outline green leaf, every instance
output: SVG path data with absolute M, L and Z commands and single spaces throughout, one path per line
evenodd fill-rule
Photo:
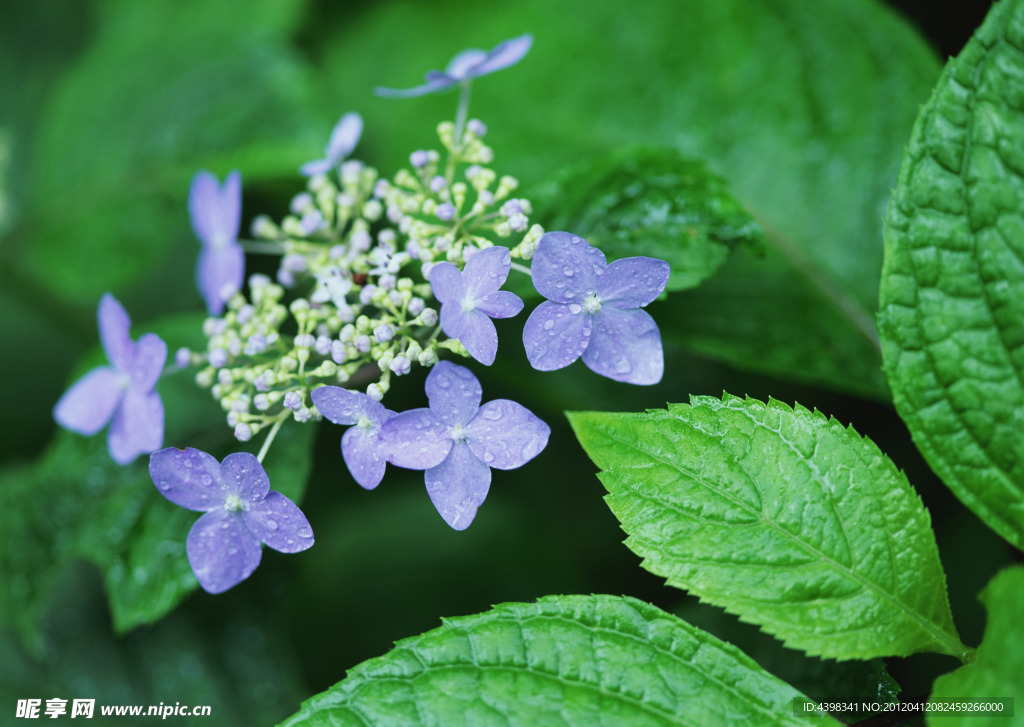
M 1020 626 L 1024 619 L 1024 568 L 1017 566 L 1005 570 L 996 575 L 979 596 L 987 611 L 988 617 L 983 638 L 973 661 L 948 674 L 941 676 L 935 681 L 930 701 L 943 703 L 962 702 L 991 702 L 997 700 L 1009 701 L 1003 712 L 970 712 L 960 713 L 936 712 L 927 714 L 929 724 L 961 724 L 970 725 L 1005 724 L 1016 698 L 1016 708 L 1021 709 L 1021 698 L 1024 694 L 1024 652 L 1020 647 Z
M 35 619 L 70 561 L 83 557 L 100 568 L 106 585 L 115 629 L 120 632 L 160 619 L 198 586 L 185 555 L 185 537 L 199 514 L 171 504 L 157 493 L 148 472 L 148 457 L 143 456 L 126 466 L 118 466 L 108 455 L 105 431 L 89 439 L 63 430 L 33 465 L 4 472 L 0 496 L 0 531 L 17 546 L 0 551 L 0 577 L 13 586 L 0 595 L 0 618 L 13 624 L 31 638 L 35 636 Z M 194 384 L 192 371 L 167 374 L 158 386 L 167 412 L 165 444 L 172 447 L 194 444 L 220 458 L 240 448 L 222 421 L 218 407 Z M 315 437 L 314 427 L 294 425 L 283 427 L 265 461 L 272 488 L 299 502 L 313 462 L 310 453 Z M 142 328 L 156 332 L 168 342 L 170 350 L 201 335 L 201 315 L 173 317 Z M 78 372 L 83 374 L 101 355 L 94 351 Z
M 794 715 L 793 700 L 806 700 L 800 693 L 766 672 L 739 650 L 653 606 L 629 597 L 597 596 L 550 596 L 533 603 L 505 603 L 483 614 L 445 620 L 441 628 L 398 642 L 392 651 L 349 670 L 346 679 L 308 701 L 285 725 L 582 725 L 630 725 L 703 724 L 711 714 L 729 714 L 732 721 L 755 720 L 757 724 L 807 724 L 816 718 Z
M 821 414 L 771 400 L 768 404 L 726 396 L 723 401 L 712 397 L 692 397 L 690 406 L 679 404 L 641 414 L 572 413 L 569 420 L 584 449 L 601 470 L 599 477 L 609 492 L 606 500 L 628 534 L 627 545 L 644 559 L 643 566 L 669 582 L 762 627 L 789 645 L 815 655 L 841 659 L 907 655 L 923 651 L 936 651 L 962 657 L 966 648 L 960 644 L 949 610 L 944 576 L 927 512 L 902 473 L 867 439 Z
M 728 190 L 725 180 L 709 171 L 702 161 L 684 156 L 673 149 L 639 148 L 606 155 L 575 168 L 560 177 L 545 198 L 538 218 L 550 230 L 572 230 L 603 250 L 611 260 L 633 256 L 647 256 L 666 260 L 672 266 L 666 290 L 673 291 L 695 287 L 718 270 L 733 248 L 743 244 L 757 249 L 764 245 L 764 234 L 757 223 Z
M 949 62 L 931 99 L 923 108 L 910 141 L 886 222 L 886 251 L 880 300 L 879 323 L 883 342 L 885 369 L 898 411 L 930 465 L 965 505 L 1017 548 L 1024 549 L 1024 445 L 1020 424 L 1024 400 L 1024 225 L 1020 201 L 1024 188 L 1024 162 L 1019 143 L 1024 137 L 1024 98 L 1020 91 L 1024 64 L 1024 1 L 1007 0 L 996 5 L 959 57 Z
M 627 13 L 616 3 L 533 0 L 490 6 L 449 1 L 429 4 L 405 3 L 380 7 L 356 17 L 323 45 L 332 83 L 366 99 L 367 138 L 407 139 L 409 146 L 394 144 L 380 163 L 384 170 L 404 164 L 412 148 L 436 143 L 429 122 L 453 117 L 455 100 L 452 94 L 413 100 L 371 99 L 373 85 L 414 85 L 429 68 L 440 68 L 462 47 L 486 48 L 517 33 L 531 31 L 536 39 L 528 56 L 514 67 L 474 83 L 471 113 L 487 122 L 498 172 L 516 174 L 522 183 L 518 194 L 531 198 L 543 181 L 584 159 L 638 144 L 673 148 L 688 156 L 703 159 L 765 230 L 768 250 L 764 259 L 736 253 L 709 282 L 670 301 L 671 311 L 657 317 L 665 335 L 700 351 L 755 370 L 885 397 L 874 318 L 882 253 L 881 219 L 911 125 L 941 69 L 930 50 L 908 25 L 880 3 L 869 0 L 725 0 L 708 4 L 658 0 L 632 4 Z M 374 73 L 366 73 L 366 57 L 375 57 Z
M 296 175 L 298 164 L 322 148 L 324 130 L 313 124 L 319 114 L 309 69 L 286 46 L 289 16 L 303 4 L 260 2 L 245 5 L 246 23 L 238 23 L 239 4 L 226 0 L 189 4 L 160 0 L 151 3 L 111 2 L 100 15 L 95 39 L 76 64 L 55 83 L 33 139 L 31 204 L 25 209 L 23 266 L 55 295 L 67 301 L 92 303 L 106 290 L 123 288 L 158 267 L 164 269 L 169 260 L 192 259 L 198 248 L 188 228 L 186 200 L 190 177 L 201 168 L 210 167 L 221 177 L 233 168 L 242 168 L 244 183 L 278 174 Z M 180 290 L 191 292 L 191 273 L 182 269 Z

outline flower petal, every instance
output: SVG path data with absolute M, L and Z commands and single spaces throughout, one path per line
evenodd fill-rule
M 436 466 L 443 461 L 451 447 L 452 441 L 448 433 L 448 428 L 429 408 L 419 408 L 397 414 L 389 419 L 382 427 L 381 434 L 388 452 L 388 461 L 400 467 L 421 470 Z
M 388 451 L 385 441 L 379 432 L 359 427 L 351 427 L 341 437 L 341 449 L 344 461 L 356 482 L 365 489 L 374 489 L 381 481 L 385 473 Z
M 244 501 L 251 503 L 261 501 L 269 491 L 269 479 L 262 465 L 256 457 L 249 453 L 242 452 L 228 455 L 221 463 L 220 481 L 225 485 L 229 492 L 236 494 Z
M 425 389 L 430 409 L 441 421 L 449 426 L 464 425 L 470 421 L 479 407 L 482 397 L 482 389 L 479 382 L 469 369 L 446 361 L 441 361 L 435 365 L 425 381 Z
M 382 404 L 363 393 L 335 386 L 320 386 L 311 393 L 313 403 L 323 416 L 333 423 L 341 425 L 354 425 L 364 416 L 374 425 L 374 429 L 378 431 L 388 417 L 387 410 Z
M 104 366 L 92 369 L 64 393 L 54 408 L 53 415 L 56 422 L 62 427 L 86 436 L 92 436 L 106 425 L 121 402 L 124 392 L 122 376 L 112 368 Z
M 209 315 L 220 315 L 229 296 L 224 294 L 229 290 L 233 292 L 241 290 L 244 274 L 245 262 L 244 251 L 239 244 L 233 243 L 224 247 L 212 248 L 203 248 L 198 258 L 196 273 L 197 286 L 206 303 Z
M 303 164 L 300 168 L 300 173 L 304 176 L 310 177 L 329 173 L 333 167 L 330 161 L 326 159 L 319 159 Z
M 593 333 L 589 346 L 583 354 L 583 362 L 595 372 L 614 380 L 640 385 L 656 384 L 661 380 L 664 368 L 663 353 L 659 330 L 653 318 L 643 309 L 622 310 L 605 305 L 593 318 Z
M 413 88 L 401 90 L 382 87 L 374 87 L 374 94 L 384 97 L 401 98 L 415 97 L 443 90 L 448 88 L 458 83 L 458 80 L 446 74 L 437 72 L 427 73 L 427 83 Z
M 612 262 L 598 281 L 598 296 L 602 304 L 610 304 L 619 309 L 638 308 L 651 303 L 662 291 L 667 283 L 670 272 L 670 265 L 665 261 L 654 258 L 641 256 L 621 259 Z
M 430 269 L 430 284 L 435 297 L 443 304 L 448 304 L 460 306 L 466 294 L 463 275 L 456 266 L 449 262 L 439 262 Z
M 221 465 L 214 457 L 198 449 L 190 448 L 183 450 L 173 447 L 154 452 L 150 457 L 149 470 L 153 482 L 162 495 L 175 504 L 192 510 L 207 511 L 221 507 L 228 493 L 227 489 L 220 482 Z
M 474 454 L 488 466 L 504 470 L 513 469 L 521 466 L 539 454 L 547 444 L 550 433 L 549 426 L 520 404 L 510 400 L 499 399 L 485 403 L 467 427 L 467 441 Z
M 455 304 L 446 303 L 442 305 L 440 319 L 442 330 L 451 338 L 459 340 L 474 359 L 485 365 L 491 365 L 495 359 L 498 342 L 497 332 L 494 325 L 486 314 L 478 310 L 464 311 Z
M 160 337 L 153 333 L 149 333 L 142 336 L 136 344 L 133 359 L 127 371 L 134 388 L 144 391 L 151 391 L 162 373 L 167 357 L 167 345 Z
M 572 304 L 580 309 L 574 313 L 569 305 L 545 301 L 532 312 L 524 326 L 523 340 L 528 360 L 534 369 L 545 371 L 560 369 L 576 361 L 585 351 L 590 340 L 591 330 L 591 315 L 578 304 Z
M 220 196 L 220 219 L 223 226 L 221 231 L 225 238 L 236 243 L 241 225 L 241 206 L 242 202 L 241 185 L 241 176 L 239 171 L 233 170 L 225 179 Z
M 253 504 L 243 515 L 245 523 L 254 536 L 273 549 L 285 553 L 294 553 L 302 551 L 312 546 L 314 542 L 313 532 L 307 519 L 298 507 L 287 496 L 272 490 L 262 501 Z
M 469 73 L 469 77 L 477 77 L 506 68 L 520 61 L 530 49 L 533 41 L 532 34 L 524 34 L 524 35 L 504 41 L 488 53 L 484 61 L 472 67 Z
M 485 297 L 477 302 L 476 309 L 493 318 L 510 318 L 520 313 L 524 306 L 522 299 L 517 295 L 508 291 L 499 290 Z
M 505 282 L 509 273 L 511 262 L 510 252 L 506 247 L 495 246 L 478 251 L 471 256 L 464 269 L 464 273 L 466 284 L 466 294 L 475 302 L 498 290 Z
M 226 246 L 236 241 L 240 227 L 241 213 L 241 179 L 238 171 L 234 171 L 226 178 L 222 189 L 214 175 L 207 171 L 201 171 L 195 175 L 190 190 L 188 204 L 190 217 L 195 234 L 205 248 L 217 248 Z
M 359 113 L 351 112 L 342 116 L 332 131 L 326 151 L 327 160 L 333 165 L 338 165 L 353 151 L 361 136 L 363 129 L 363 121 Z
M 425 476 L 426 487 L 432 501 L 442 518 L 455 530 L 463 530 L 471 524 L 479 507 L 483 502 L 488 492 L 491 479 L 490 468 L 475 455 L 467 444 L 462 442 L 454 444 L 448 455 L 441 464 L 426 471 Z
M 537 291 L 550 300 L 560 303 L 582 303 L 585 298 L 596 293 L 598 277 L 603 274 L 607 265 L 604 253 L 581 238 L 566 232 L 548 232 L 540 239 L 531 263 L 532 280 Z
M 207 592 L 215 594 L 226 591 L 251 575 L 261 561 L 262 549 L 259 541 L 246 525 L 240 513 L 217 509 L 202 515 L 192 527 L 187 537 L 186 546 L 189 562 L 200 584 Z
M 478 49 L 467 49 L 460 52 L 453 57 L 446 67 L 445 74 L 461 81 L 472 77 L 470 71 L 482 63 L 487 60 L 489 54 L 485 51 Z
M 164 409 L 160 395 L 154 391 L 144 391 L 134 387 L 128 389 L 115 414 L 108 433 L 108 447 L 112 458 L 119 464 L 126 464 L 135 459 L 138 455 L 153 452 L 161 448 L 164 434 Z
M 134 345 L 129 335 L 130 319 L 124 308 L 110 293 L 105 293 L 98 307 L 98 322 L 101 341 L 105 353 L 109 361 L 118 371 L 125 372 L 130 370 L 134 352 Z

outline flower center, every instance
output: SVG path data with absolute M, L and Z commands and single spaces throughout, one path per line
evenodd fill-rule
M 462 299 L 461 303 L 461 307 L 464 312 L 470 312 L 476 309 L 475 301 L 468 297 Z
M 584 299 L 584 305 L 587 310 L 592 313 L 598 312 L 601 308 L 601 303 L 596 294 L 593 294 Z
M 454 442 L 460 442 L 466 440 L 468 437 L 468 433 L 464 427 L 460 424 L 457 424 L 449 429 L 449 435 Z
M 365 415 L 361 415 L 357 421 L 356 426 L 362 429 L 372 429 L 372 423 Z
M 236 512 L 242 509 L 243 505 L 241 499 L 238 495 L 232 494 L 226 497 L 224 503 L 224 508 L 230 512 Z

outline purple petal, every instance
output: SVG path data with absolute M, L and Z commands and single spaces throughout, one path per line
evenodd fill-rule
M 207 171 L 201 171 L 194 177 L 190 190 L 188 202 L 190 217 L 195 234 L 205 248 L 220 248 L 236 241 L 240 227 L 241 211 L 241 180 L 239 172 L 235 171 L 228 175 L 222 189 L 214 175 Z
M 464 425 L 468 423 L 479 408 L 482 396 L 482 389 L 479 382 L 469 369 L 442 360 L 435 365 L 425 381 L 425 389 L 430 409 L 440 420 L 449 426 Z
M 220 483 L 220 463 L 212 456 L 200 450 L 189 447 L 183 451 L 174 446 L 152 453 L 149 458 L 149 476 L 153 478 L 153 483 L 163 496 L 175 504 L 193 510 L 213 510 L 222 506 L 229 491 Z
M 403 90 L 380 87 L 374 88 L 374 93 L 379 96 L 397 98 L 406 98 L 419 96 L 443 90 L 448 88 L 458 83 L 457 79 L 451 77 L 446 74 L 436 72 L 427 75 L 428 83 L 412 88 Z
M 260 542 L 247 526 L 240 512 L 230 512 L 221 508 L 204 514 L 194 524 L 187 537 L 186 546 L 189 562 L 200 584 L 207 592 L 215 594 L 226 591 L 251 575 L 259 564 L 262 553 Z
M 492 318 L 511 318 L 523 310 L 524 304 L 521 298 L 515 294 L 508 291 L 497 291 L 477 301 L 475 308 Z
M 279 492 L 271 491 L 261 502 L 255 503 L 244 513 L 243 518 L 250 531 L 261 541 L 270 547 L 282 553 L 294 553 L 302 551 L 312 546 L 314 542 L 313 532 L 306 517 L 291 500 Z
M 134 354 L 134 345 L 129 335 L 130 319 L 124 308 L 110 293 L 105 293 L 98 307 L 98 323 L 101 342 L 108 359 L 118 371 L 127 373 L 130 369 Z
M 548 425 L 523 406 L 513 401 L 499 399 L 485 403 L 467 427 L 467 441 L 474 454 L 488 466 L 506 470 L 519 467 L 535 457 L 546 446 L 550 432 Z
M 379 432 L 359 427 L 351 427 L 341 437 L 341 448 L 344 461 L 356 482 L 365 489 L 373 489 L 378 486 L 384 475 L 389 452 L 386 441 Z
M 397 414 L 389 419 L 381 429 L 381 435 L 388 452 L 388 461 L 402 468 L 422 470 L 438 465 L 447 455 L 452 445 L 447 426 L 428 408 L 419 408 Z
M 230 492 L 236 494 L 244 501 L 252 503 L 262 500 L 269 491 L 269 479 L 262 465 L 256 457 L 247 452 L 229 454 L 222 462 L 220 480 Z
M 465 265 L 464 273 L 466 281 L 466 292 L 474 302 L 485 297 L 498 290 L 505 282 L 509 273 L 511 262 L 509 249 L 499 246 L 495 246 L 476 252 Z
M 533 41 L 532 35 L 526 34 L 501 43 L 488 53 L 486 59 L 470 69 L 469 77 L 477 77 L 497 71 L 510 66 L 520 61 L 530 49 Z
M 489 366 L 494 363 L 498 342 L 497 332 L 489 317 L 479 310 L 464 311 L 457 304 L 445 303 L 441 309 L 440 321 L 442 329 L 450 338 L 458 339 L 465 347 L 471 356 L 479 362 Z
M 602 304 L 609 304 L 621 309 L 638 308 L 649 304 L 659 295 L 666 285 L 670 272 L 670 265 L 663 260 L 647 257 L 630 257 L 611 262 L 598 282 L 598 296 Z
M 593 318 L 593 332 L 589 346 L 583 354 L 583 361 L 593 371 L 614 380 L 641 385 L 656 384 L 661 380 L 664 368 L 663 353 L 659 330 L 653 318 L 643 309 L 622 310 L 605 305 Z
M 220 208 L 224 236 L 232 242 L 236 242 L 241 228 L 241 205 L 242 201 L 241 186 L 241 176 L 239 171 L 235 170 L 227 176 L 221 191 Z
M 220 315 L 229 296 L 224 295 L 229 288 L 232 292 L 241 290 L 244 274 L 245 262 L 244 251 L 238 243 L 216 248 L 204 248 L 199 255 L 196 272 L 196 280 L 197 286 L 206 303 L 209 315 Z
M 449 304 L 460 306 L 466 294 L 463 275 L 454 264 L 447 262 L 442 262 L 433 266 L 430 272 L 430 281 L 432 290 L 436 298 L 443 304 Z
M 139 455 L 154 452 L 162 447 L 164 431 L 164 409 L 160 395 L 154 391 L 144 391 L 131 387 L 125 394 L 120 406 L 116 411 L 108 433 L 108 447 L 112 458 L 119 464 L 127 464 Z
M 470 525 L 479 507 L 483 502 L 488 492 L 491 479 L 490 468 L 476 456 L 464 442 L 455 443 L 448 455 L 441 464 L 426 471 L 425 476 L 426 487 L 432 501 L 442 518 L 455 530 L 463 530 Z
M 333 129 L 326 152 L 327 159 L 333 165 L 338 165 L 353 151 L 359 140 L 363 130 L 363 120 L 358 113 L 352 112 L 343 115 Z
M 350 425 L 357 424 L 361 417 L 365 417 L 374 425 L 373 429 L 379 431 L 380 426 L 386 421 L 388 414 L 384 406 L 366 394 L 334 386 L 321 386 L 311 392 L 311 398 L 314 404 L 323 416 L 332 422 L 341 425 Z
M 477 66 L 487 60 L 489 54 L 483 50 L 475 49 L 468 49 L 460 52 L 452 58 L 445 70 L 445 74 L 461 81 L 472 76 L 470 72 Z
M 62 427 L 86 436 L 91 436 L 97 433 L 110 419 L 119 405 L 125 392 L 123 375 L 109 367 L 99 367 L 93 369 L 80 379 L 62 396 L 55 406 L 53 413 L 55 421 Z
M 550 300 L 561 303 L 582 303 L 584 299 L 596 292 L 598 277 L 603 274 L 607 266 L 604 254 L 581 238 L 566 232 L 551 232 L 545 234 L 539 242 L 531 263 L 531 272 L 534 285 L 537 291 Z
M 580 310 L 574 313 L 569 305 L 545 301 L 538 306 L 530 315 L 524 327 L 523 340 L 528 359 L 534 370 L 549 371 L 559 369 L 569 365 L 579 358 L 586 349 L 590 341 L 591 329 L 591 315 L 578 304 L 572 304 Z
M 319 159 L 303 164 L 300 168 L 300 173 L 304 176 L 310 177 L 329 173 L 333 167 L 330 161 L 326 159 Z
M 157 334 L 149 333 L 142 336 L 136 344 L 133 359 L 127 372 L 132 382 L 133 387 L 145 391 L 152 390 L 161 374 L 167 358 L 167 345 Z

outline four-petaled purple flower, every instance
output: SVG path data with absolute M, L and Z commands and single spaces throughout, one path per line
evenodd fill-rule
M 506 68 L 520 61 L 530 49 L 533 39 L 532 35 L 527 34 L 502 42 L 489 52 L 473 49 L 462 51 L 451 60 L 445 71 L 431 70 L 425 76 L 426 83 L 420 86 L 404 90 L 376 87 L 375 91 L 378 95 L 392 97 L 413 97 L 443 90 L 478 77 Z
M 211 455 L 193 448 L 182 450 L 171 447 L 151 454 L 149 468 L 151 476 L 158 490 L 170 501 L 188 509 L 205 512 L 190 529 L 186 543 L 189 562 L 201 586 L 210 593 L 221 593 L 247 578 L 260 563 L 262 553 L 261 542 L 280 552 L 295 553 L 309 548 L 314 543 L 312 530 L 305 516 L 293 502 L 281 493 L 269 490 L 269 478 L 256 457 L 248 453 L 230 454 L 220 463 Z
M 441 302 L 440 323 L 445 334 L 460 341 L 475 360 L 490 366 L 495 360 L 498 342 L 497 333 L 491 318 L 508 318 L 517 315 L 523 309 L 523 301 L 514 293 L 499 290 L 507 278 L 511 264 L 510 251 L 503 247 L 492 247 L 476 252 L 467 262 L 462 272 L 453 263 L 443 262 L 434 265 L 430 272 L 430 283 L 435 296 Z
M 342 116 L 333 129 L 327 146 L 325 150 L 325 158 L 305 163 L 300 170 L 304 176 L 312 176 L 326 174 L 332 170 L 337 169 L 355 148 L 361 136 L 363 128 L 363 121 L 359 113 L 351 112 Z
M 660 382 L 664 367 L 662 346 L 658 328 L 652 317 L 641 308 L 654 300 L 666 286 L 670 270 L 668 262 L 648 257 L 623 258 L 608 264 L 603 253 L 579 237 L 566 232 L 552 232 L 544 235 L 538 243 L 531 267 L 534 287 L 547 299 L 531 313 L 524 327 L 523 340 L 529 362 L 535 369 L 547 371 L 563 368 L 582 356 L 584 363 L 595 372 L 618 381 L 645 385 Z
M 191 222 L 195 233 L 202 246 L 196 269 L 196 280 L 197 286 L 206 303 L 209 314 L 218 316 L 223 312 L 226 301 L 242 287 L 245 265 L 244 252 L 238 241 L 241 217 L 241 180 L 239 171 L 230 172 L 222 188 L 214 175 L 206 171 L 200 171 L 193 179 L 190 190 L 188 203 Z
M 134 343 L 129 336 L 130 320 L 125 308 L 108 292 L 102 298 L 98 308 L 99 331 L 103 348 L 111 365 L 94 368 L 74 384 L 56 403 L 53 414 L 57 423 L 68 429 L 87 436 L 95 434 L 109 422 L 108 447 L 112 458 L 120 464 L 127 464 L 140 454 L 152 452 L 162 446 L 164 430 L 164 410 L 161 396 L 153 389 L 162 372 L 167 356 L 167 346 L 156 334 L 147 333 Z
M 374 489 L 383 478 L 387 457 L 387 451 L 384 440 L 380 436 L 381 428 L 394 413 L 388 410 L 380 403 L 366 394 L 334 386 L 322 386 L 312 391 L 311 397 L 315 406 L 326 419 L 340 425 L 353 425 L 341 437 L 341 449 L 344 460 L 356 482 L 366 489 Z
M 454 529 L 462 530 L 470 525 L 490 486 L 492 466 L 504 470 L 518 468 L 535 457 L 546 446 L 550 432 L 549 426 L 519 404 L 509 400 L 493 400 L 481 406 L 482 390 L 478 381 L 468 369 L 442 360 L 436 365 L 427 378 L 425 386 L 429 407 L 399 413 L 389 419 L 382 429 L 391 462 L 397 466 L 425 471 L 425 483 L 432 501 L 444 520 Z

